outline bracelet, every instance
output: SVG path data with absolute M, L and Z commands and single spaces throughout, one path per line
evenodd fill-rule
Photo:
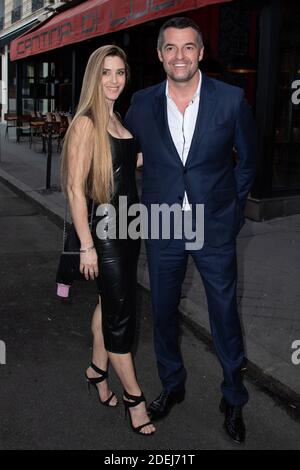
M 82 253 L 87 253 L 93 250 L 95 247 L 94 245 L 91 246 L 85 249 L 81 249 L 79 250 L 81 254 Z

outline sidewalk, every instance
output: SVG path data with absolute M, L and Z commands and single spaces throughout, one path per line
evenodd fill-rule
M 292 364 L 292 343 L 296 340 L 300 340 L 300 292 L 299 288 L 300 272 L 300 215 L 259 223 L 247 220 L 238 239 L 239 280 L 238 285 L 238 296 L 240 312 L 244 331 L 250 373 L 271 392 L 289 401 L 292 408 L 300 409 L 300 365 Z M 20 144 L 16 144 L 11 128 L 10 141 L 4 139 L 5 126 L 1 124 L 0 129 L 1 135 L 0 180 L 24 197 L 33 201 L 56 223 L 62 226 L 64 214 L 64 199 L 59 189 L 59 155 L 55 153 L 56 144 L 53 149 L 51 186 L 56 188 L 52 191 L 45 191 L 47 155 L 41 152 L 41 143 L 34 142 L 30 151 L 27 139 L 23 138 Z M 209 338 L 209 324 L 205 296 L 200 278 L 192 260 L 190 258 L 183 288 L 180 308 L 187 323 L 203 338 Z M 138 280 L 141 285 L 149 290 L 149 281 L 145 251 L 142 247 L 138 270 Z M 141 172 L 137 172 L 138 182 Z

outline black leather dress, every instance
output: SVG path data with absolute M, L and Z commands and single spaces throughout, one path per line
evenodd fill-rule
M 111 352 L 124 354 L 130 352 L 135 335 L 136 317 L 136 300 L 137 266 L 140 247 L 140 238 L 132 239 L 126 234 L 129 223 L 137 217 L 127 217 L 127 211 L 130 205 L 139 203 L 135 177 L 137 147 L 134 138 L 126 139 L 116 138 L 110 135 L 110 140 L 113 166 L 114 188 L 114 196 L 111 203 L 115 212 L 104 205 L 100 206 L 102 215 L 94 215 L 92 227 L 92 233 L 98 257 L 99 275 L 97 279 L 98 290 L 101 300 L 103 335 L 106 349 Z M 119 235 L 120 224 L 124 234 L 121 239 Z M 99 207 L 95 205 L 95 213 Z

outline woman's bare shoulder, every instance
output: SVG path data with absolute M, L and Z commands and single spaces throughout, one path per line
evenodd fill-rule
M 82 142 L 91 137 L 94 131 L 94 125 L 92 120 L 87 116 L 79 116 L 74 119 L 74 122 L 71 130 L 72 132 L 71 136 L 72 135 L 77 141 L 79 138 Z
M 86 129 L 88 130 L 92 130 L 94 127 L 94 125 L 91 117 L 86 115 L 83 115 L 76 117 L 74 121 L 74 127 L 82 130 Z

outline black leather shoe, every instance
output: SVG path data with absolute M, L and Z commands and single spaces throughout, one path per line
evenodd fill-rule
M 245 425 L 243 420 L 242 411 L 242 406 L 232 406 L 227 403 L 223 396 L 220 403 L 220 411 L 225 414 L 224 428 L 227 433 L 232 440 L 236 443 L 240 444 L 245 441 L 246 432 Z
M 147 411 L 152 421 L 158 420 L 164 418 L 170 411 L 175 404 L 180 403 L 184 400 L 185 392 L 184 390 L 176 392 L 168 392 L 167 390 L 163 390 L 159 396 L 150 404 Z

